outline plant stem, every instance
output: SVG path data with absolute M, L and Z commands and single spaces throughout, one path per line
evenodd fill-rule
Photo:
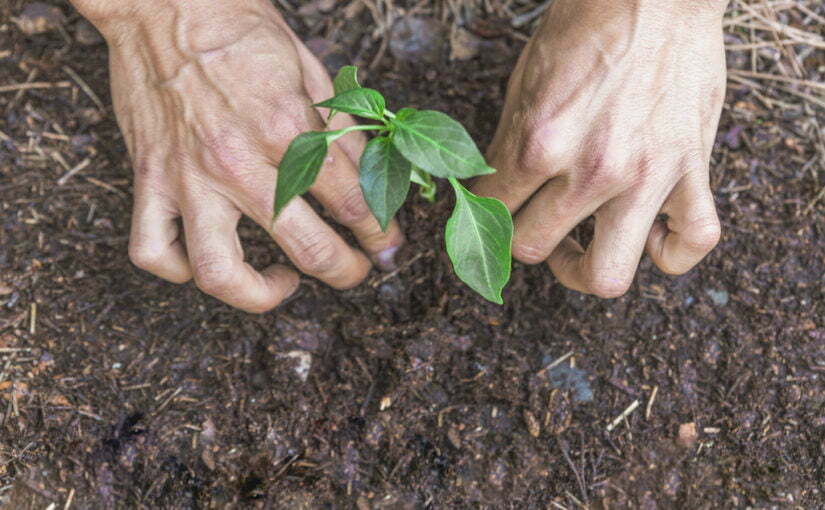
M 386 116 L 391 119 L 393 119 L 397 116 L 394 113 L 388 110 L 385 110 L 384 112 L 385 116 Z
M 388 129 L 386 125 L 356 125 L 334 131 L 328 132 L 326 136 L 327 143 L 331 143 L 346 134 L 350 132 L 357 131 L 364 131 L 375 130 L 384 131 Z

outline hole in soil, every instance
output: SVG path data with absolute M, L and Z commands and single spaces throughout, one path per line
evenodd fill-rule
M 241 496 L 246 500 L 255 500 L 263 498 L 263 479 L 256 475 L 251 475 L 242 480 L 240 488 Z

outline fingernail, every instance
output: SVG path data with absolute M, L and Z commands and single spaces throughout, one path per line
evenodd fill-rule
M 395 246 L 386 249 L 378 253 L 375 258 L 375 262 L 378 268 L 383 271 L 388 272 L 396 270 L 397 266 L 394 259 L 396 253 L 400 247 Z

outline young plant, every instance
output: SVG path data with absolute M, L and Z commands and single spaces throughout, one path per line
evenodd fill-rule
M 442 112 L 404 108 L 395 113 L 387 109 L 385 99 L 378 91 L 360 86 L 357 80 L 357 67 L 347 66 L 340 70 L 333 83 L 335 96 L 316 105 L 330 110 L 328 121 L 339 111 L 374 121 L 365 125 L 356 125 L 335 131 L 307 132 L 299 135 L 292 141 L 279 166 L 275 202 L 276 217 L 291 199 L 308 191 L 320 171 L 331 143 L 348 133 L 355 131 L 375 131 L 379 134 L 369 142 L 360 158 L 360 184 L 367 204 L 383 230 L 407 198 L 411 182 L 418 184 L 420 194 L 430 201 L 434 200 L 436 188 L 432 177 L 448 179 L 455 194 L 456 205 L 446 225 L 446 249 L 458 277 L 487 300 L 502 304 L 501 291 L 510 278 L 513 223 L 509 211 L 500 200 L 475 196 L 457 180 L 494 173 L 463 126 Z

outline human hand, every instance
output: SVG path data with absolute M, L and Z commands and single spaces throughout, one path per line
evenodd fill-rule
M 631 286 L 641 255 L 646 251 L 656 265 L 668 274 L 683 274 L 700 261 L 718 242 L 720 228 L 709 184 L 708 165 L 724 97 L 726 74 L 721 22 L 725 5 L 718 0 L 698 2 L 670 1 L 613 2 L 609 0 L 556 0 L 521 56 L 511 78 L 502 119 L 488 153 L 488 160 L 499 172 L 480 178 L 472 191 L 503 200 L 514 214 L 513 256 L 530 265 L 545 261 L 564 286 L 603 297 L 619 297 Z M 595 216 L 594 238 L 586 250 L 567 235 L 575 226 L 590 216 Z M 659 214 L 667 215 L 666 221 L 656 221 Z
M 324 129 L 324 120 L 312 105 L 333 95 L 332 85 L 322 65 L 307 50 L 268 1 L 218 2 L 195 0 L 188 2 L 104 2 L 100 0 L 76 0 L 76 6 L 98 26 L 109 44 L 112 92 L 116 114 L 135 168 L 134 207 L 128 254 L 136 265 L 169 281 L 181 283 L 193 277 L 199 288 L 229 304 L 251 312 L 263 312 L 279 304 L 297 288 L 300 279 L 293 270 L 278 264 L 259 272 L 244 261 L 236 224 L 245 214 L 266 230 L 300 270 L 338 288 L 349 288 L 364 280 L 371 262 L 361 251 L 351 248 L 303 199 L 295 199 L 272 223 L 277 164 L 292 139 L 302 131 Z M 311 192 L 339 223 L 351 229 L 368 255 L 380 265 L 391 266 L 394 253 L 403 242 L 403 235 L 394 221 L 384 234 L 366 206 L 360 190 L 356 163 L 365 143 L 363 137 L 351 135 L 332 145 L 324 168 Z M 354 123 L 347 115 L 337 115 L 332 124 L 335 129 Z

